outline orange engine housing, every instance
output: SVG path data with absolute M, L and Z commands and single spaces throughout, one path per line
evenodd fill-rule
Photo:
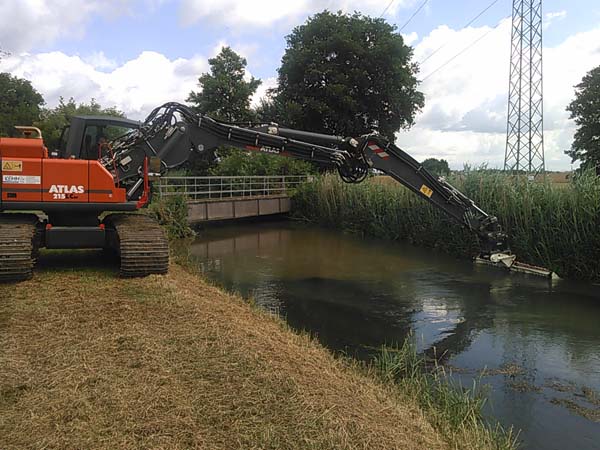
M 12 204 L 17 204 L 21 207 L 23 203 L 31 203 L 32 208 L 44 210 L 44 205 L 51 205 L 59 203 L 113 204 L 126 203 L 126 189 L 116 187 L 111 173 L 97 160 L 83 160 L 48 158 L 48 151 L 41 138 L 0 138 L 0 172 L 1 176 L 0 193 L 0 210 L 7 209 Z

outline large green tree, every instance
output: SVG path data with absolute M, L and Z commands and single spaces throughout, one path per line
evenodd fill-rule
M 446 176 L 450 174 L 450 170 L 448 162 L 444 159 L 428 158 L 423 161 L 422 164 L 423 167 L 430 172 L 438 176 Z
M 199 78 L 200 92 L 190 92 L 187 101 L 194 105 L 197 111 L 211 116 L 217 119 L 230 122 L 250 121 L 253 117 L 250 105 L 251 98 L 262 81 L 253 77 L 245 81 L 245 70 L 247 63 L 246 59 L 240 56 L 229 47 L 223 47 L 216 57 L 209 59 L 210 72 L 202 74 Z
M 308 19 L 306 23 L 295 28 L 287 38 L 287 47 L 278 72 L 278 86 L 273 92 L 275 102 L 279 102 L 289 126 L 313 131 L 343 135 L 358 135 L 376 130 L 393 141 L 395 132 L 402 128 L 408 128 L 413 124 L 415 115 L 424 105 L 424 95 L 417 90 L 417 66 L 412 60 L 412 49 L 406 45 L 395 27 L 381 19 L 364 16 L 357 13 L 350 15 L 325 11 Z
M 42 107 L 44 103 L 43 97 L 34 89 L 29 81 L 11 75 L 7 73 L 0 73 L 0 136 L 7 136 L 12 134 L 15 125 L 30 125 L 39 120 Z
M 575 120 L 578 127 L 574 137 L 571 149 L 565 152 L 571 157 L 573 161 L 581 161 L 581 165 L 582 169 L 596 169 L 598 175 L 600 175 L 600 65 L 587 73 L 579 84 L 575 88 L 575 99 L 566 107 L 570 114 L 570 118 Z
M 43 109 L 40 120 L 35 124 L 41 129 L 47 147 L 51 149 L 57 148 L 59 143 L 60 138 L 63 128 L 69 124 L 72 117 L 78 115 L 102 115 L 122 117 L 125 116 L 121 111 L 114 107 L 103 108 L 94 98 L 88 103 L 79 103 L 78 105 L 72 97 L 67 102 L 61 97 L 58 105 L 54 108 L 49 108 Z

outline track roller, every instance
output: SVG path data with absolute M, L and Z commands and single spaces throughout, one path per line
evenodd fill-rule
M 5 213 L 0 215 L 0 282 L 13 282 L 22 281 L 31 278 L 38 254 L 41 233 L 39 231 L 40 222 L 38 216 L 31 214 L 17 214 Z
M 153 274 L 164 274 L 168 273 L 169 257 L 168 241 L 161 226 L 148 216 L 139 214 L 110 214 L 103 221 L 109 234 L 110 247 L 118 253 L 121 259 L 120 272 L 121 277 L 141 277 Z

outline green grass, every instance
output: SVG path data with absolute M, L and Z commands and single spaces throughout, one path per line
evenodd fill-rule
M 187 197 L 183 194 L 173 195 L 162 197 L 157 193 L 154 197 L 152 202 L 148 208 L 148 214 L 157 220 L 163 226 L 167 233 L 169 239 L 179 239 L 193 236 L 194 232 L 188 223 L 188 208 Z
M 453 448 L 459 447 L 467 440 L 472 448 L 493 448 L 499 450 L 510 450 L 518 448 L 518 433 L 514 433 L 512 428 L 506 430 L 498 424 L 490 424 L 483 419 L 482 410 L 486 402 L 485 390 L 479 382 L 474 382 L 470 388 L 466 388 L 454 382 L 448 376 L 444 367 L 418 354 L 414 341 L 410 337 L 399 347 L 394 348 L 384 347 L 374 362 L 374 368 L 384 382 L 396 386 L 402 394 L 411 398 L 420 406 L 433 426 Z
M 496 216 L 508 235 L 511 248 L 521 261 L 549 268 L 564 278 L 600 281 L 600 265 L 597 258 L 600 245 L 600 179 L 590 175 L 580 177 L 566 187 L 545 183 L 529 183 L 524 180 L 486 171 L 473 171 L 450 181 L 485 211 Z M 303 186 L 293 197 L 293 210 L 296 217 L 326 226 L 393 240 L 404 240 L 420 246 L 436 248 L 455 255 L 470 257 L 478 253 L 478 241 L 473 235 L 407 189 L 394 182 L 383 182 L 374 178 L 358 185 L 345 184 L 335 176 L 329 175 Z

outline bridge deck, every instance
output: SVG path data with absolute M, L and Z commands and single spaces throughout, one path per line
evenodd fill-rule
M 278 214 L 289 213 L 291 206 L 291 202 L 289 197 L 285 194 L 278 195 L 255 196 L 220 199 L 192 200 L 188 201 L 188 220 L 190 224 L 212 221 L 223 220 L 229 220 Z
M 229 220 L 286 213 L 290 211 L 291 203 L 288 195 L 290 191 L 311 180 L 311 176 L 303 175 L 288 175 L 284 176 L 217 176 L 195 177 L 162 177 L 158 186 L 160 195 L 164 197 L 185 195 L 188 202 L 188 220 L 191 224 L 209 221 Z

